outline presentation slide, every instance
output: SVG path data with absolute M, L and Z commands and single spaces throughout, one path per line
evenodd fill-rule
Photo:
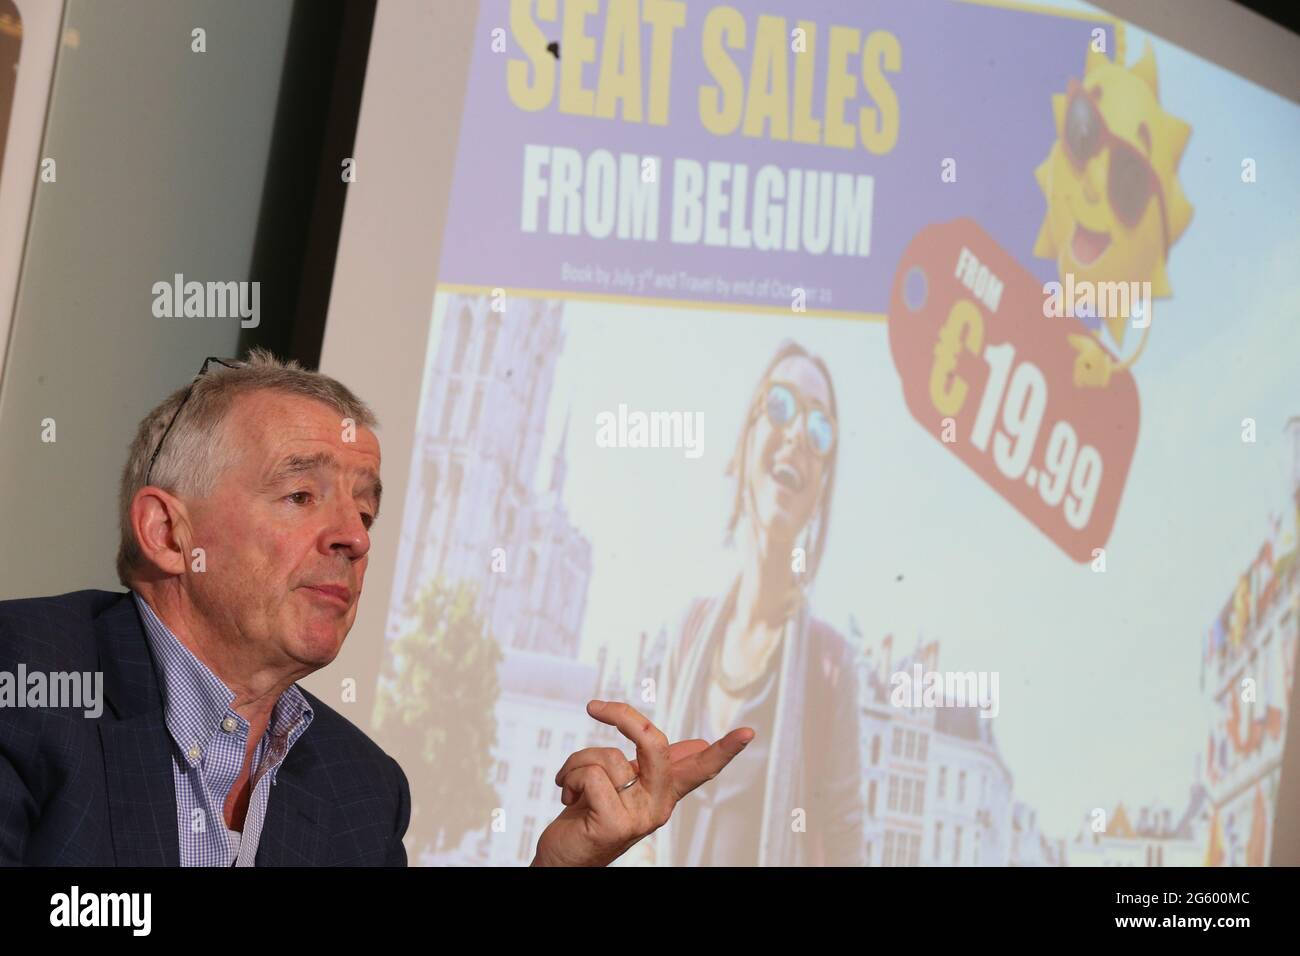
M 1268 865 L 1280 809 L 1277 800 L 1300 626 L 1296 523 L 1300 500 L 1300 278 L 1299 106 L 1089 5 L 942 0 L 691 2 L 676 0 L 482 0 L 474 36 L 439 260 L 402 266 L 435 275 L 414 433 L 384 433 L 385 448 L 411 446 L 407 494 L 384 533 L 400 537 L 392 580 L 366 599 L 387 605 L 371 730 L 411 776 L 413 865 L 527 865 L 541 830 L 563 808 L 554 775 L 574 749 L 629 743 L 584 711 L 591 698 L 628 701 L 675 741 L 754 727 L 756 741 L 617 865 Z

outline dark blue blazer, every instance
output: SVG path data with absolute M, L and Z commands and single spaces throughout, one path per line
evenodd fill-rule
M 173 743 L 165 725 L 160 680 L 136 605 L 129 593 L 86 590 L 57 596 L 0 602 L 0 670 L 17 675 L 20 662 L 31 672 L 103 671 L 103 712 L 97 719 L 83 716 L 86 709 L 0 708 L 0 864 L 72 866 L 179 866 L 178 820 L 172 768 Z M 403 838 L 410 818 L 409 785 L 400 766 L 348 720 L 304 690 L 314 713 L 313 722 L 285 757 L 270 797 L 256 857 L 257 866 L 407 865 Z

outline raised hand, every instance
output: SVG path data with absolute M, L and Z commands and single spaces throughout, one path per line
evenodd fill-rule
M 639 712 L 626 703 L 593 700 L 588 705 L 588 713 L 596 719 L 613 726 L 636 745 L 636 760 L 629 760 L 616 748 L 587 748 L 571 755 L 556 775 L 556 784 L 563 788 L 562 801 L 567 807 L 541 834 L 532 866 L 606 866 L 645 836 L 667 823 L 678 801 L 701 784 L 714 778 L 755 736 L 751 728 L 737 728 L 711 745 L 698 738 L 670 744 L 665 735 Z

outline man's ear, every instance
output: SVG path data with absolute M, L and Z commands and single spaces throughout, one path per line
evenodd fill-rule
M 137 491 L 130 509 L 131 522 L 138 546 L 145 560 L 166 574 L 183 575 L 188 571 L 188 556 L 192 533 L 185 504 L 177 498 L 155 486 L 147 486 Z

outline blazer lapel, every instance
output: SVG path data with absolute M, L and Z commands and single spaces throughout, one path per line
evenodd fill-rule
M 107 713 L 97 722 L 106 770 L 111 835 L 116 866 L 179 866 L 179 836 L 170 738 L 165 725 L 163 699 L 147 639 L 132 597 L 129 592 L 96 619 L 99 666 L 104 675 Z
M 320 764 L 308 731 L 299 738 L 280 766 L 269 797 L 255 861 L 257 866 L 316 866 L 325 864 L 324 855 L 329 846 L 325 838 L 326 804 L 312 785 L 312 775 Z

